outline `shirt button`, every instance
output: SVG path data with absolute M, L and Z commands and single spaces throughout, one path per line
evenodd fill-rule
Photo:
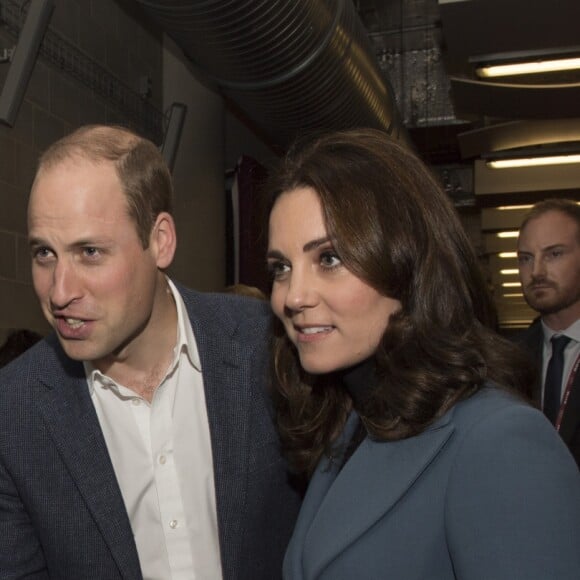
M 165 464 L 167 460 L 165 455 L 160 455 L 159 459 L 159 463 L 162 465 L 164 465 Z
M 173 529 L 177 528 L 178 526 L 178 521 L 176 520 L 171 520 L 169 524 L 170 528 Z
M 139 406 L 141 404 L 141 400 L 138 398 L 133 398 L 132 400 L 132 404 L 135 406 Z

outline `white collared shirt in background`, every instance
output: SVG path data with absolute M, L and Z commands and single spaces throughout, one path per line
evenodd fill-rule
M 564 395 L 572 369 L 580 353 L 580 320 L 578 320 L 566 329 L 561 331 L 552 331 L 542 320 L 543 335 L 544 339 L 543 344 L 542 389 L 542 400 L 543 402 L 544 387 L 548 364 L 552 354 L 552 349 L 551 338 L 555 335 L 563 335 L 571 338 L 564 351 L 564 357 L 563 380 L 560 395 L 561 400 Z
M 85 370 L 91 394 L 128 513 L 136 543 L 143 575 L 146 580 L 169 580 L 222 579 L 211 444 L 199 354 L 185 305 L 175 286 L 168 280 L 177 307 L 178 333 L 173 362 L 155 393 L 151 405 L 131 390 L 116 383 L 85 362 Z

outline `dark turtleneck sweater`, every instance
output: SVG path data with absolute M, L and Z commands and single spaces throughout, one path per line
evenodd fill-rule
M 360 363 L 342 372 L 342 381 L 343 385 L 353 402 L 353 409 L 356 412 L 370 396 L 376 384 L 375 364 L 373 359 L 366 359 Z M 341 461 L 343 467 L 367 435 L 367 431 L 359 419 L 359 425 L 352 438 L 348 443 L 343 452 Z

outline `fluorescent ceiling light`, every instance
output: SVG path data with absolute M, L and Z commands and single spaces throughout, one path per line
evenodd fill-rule
M 517 258 L 517 252 L 500 252 L 498 255 L 498 257 L 503 259 L 512 258 Z
M 495 209 L 499 210 L 518 210 L 529 209 L 533 207 L 530 203 L 529 205 L 522 205 L 504 206 L 500 206 Z
M 580 57 L 572 58 L 545 60 L 485 66 L 476 68 L 476 73 L 479 77 L 484 78 L 532 74 L 560 71 L 580 69 Z
M 515 230 L 513 231 L 505 231 L 497 233 L 497 237 L 502 238 L 517 238 L 519 234 L 519 231 Z
M 502 282 L 502 287 L 521 287 L 521 283 L 519 282 L 504 282 L 503 284 Z
M 523 297 L 523 293 L 504 293 L 503 296 L 505 298 L 519 298 Z
M 501 269 L 500 272 L 500 274 L 505 275 L 516 275 L 520 272 L 519 271 L 518 269 Z
M 522 158 L 504 159 L 499 159 L 487 161 L 486 165 L 491 168 L 497 169 L 536 166 L 556 165 L 565 164 L 580 163 L 580 154 L 571 154 L 567 155 L 542 156 Z
M 502 321 L 500 325 L 504 328 L 522 328 L 527 327 L 532 323 L 532 319 L 520 320 L 512 320 L 509 319 Z

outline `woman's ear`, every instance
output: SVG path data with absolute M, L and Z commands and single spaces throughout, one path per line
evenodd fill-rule
M 176 233 L 175 224 L 172 216 L 166 212 L 161 212 L 157 217 L 152 230 L 151 239 L 151 244 L 152 248 L 155 253 L 157 266 L 161 269 L 167 268 L 172 262 L 176 249 Z

